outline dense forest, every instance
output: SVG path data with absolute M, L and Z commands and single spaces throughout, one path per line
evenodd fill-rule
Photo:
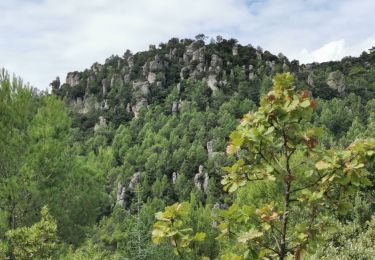
M 375 254 L 375 81 L 375 51 L 365 51 L 358 57 L 346 57 L 341 60 L 322 63 L 302 64 L 281 54 L 275 55 L 259 47 L 243 46 L 234 39 L 224 39 L 221 35 L 210 41 L 201 33 L 194 40 L 172 38 L 168 42 L 150 46 L 148 51 L 133 53 L 128 50 L 121 56 L 110 56 L 104 64 L 94 63 L 89 70 L 69 72 L 64 83 L 58 77 L 50 83 L 51 92 L 41 92 L 23 83 L 21 79 L 10 76 L 4 68 L 0 74 L 0 259 L 349 259 L 373 259 Z

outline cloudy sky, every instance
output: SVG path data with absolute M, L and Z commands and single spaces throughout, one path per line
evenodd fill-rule
M 374 16 L 375 0 L 63 0 L 0 0 L 0 67 L 4 67 L 40 89 L 47 89 L 49 82 L 57 76 L 64 80 L 67 72 L 86 68 L 96 61 L 102 62 L 112 54 L 122 55 L 126 49 L 137 51 L 147 49 L 149 45 L 167 41 L 171 37 L 192 38 L 200 32 L 212 37 L 219 35 L 238 39 L 241 44 L 258 45 L 276 54 L 281 52 L 291 59 L 297 59 L 304 63 L 315 61 L 337 60 L 349 55 L 355 56 L 375 45 L 375 20 Z

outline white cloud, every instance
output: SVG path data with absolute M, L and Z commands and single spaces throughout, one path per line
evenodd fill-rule
M 157 44 L 173 37 L 187 38 L 202 32 L 213 37 L 218 34 L 239 39 L 241 43 L 257 45 L 276 53 L 282 52 L 292 59 L 299 59 L 303 62 L 322 61 L 337 59 L 349 55 L 356 55 L 375 44 L 375 20 L 372 13 L 375 8 L 375 0 L 317 0 L 313 1 L 297 0 L 165 0 L 161 1 L 151 0 L 64 0 L 1 0 L 0 6 L 0 64 L 41 89 L 47 88 L 49 82 L 57 75 L 63 78 L 68 71 L 81 70 L 88 67 L 95 61 L 103 62 L 111 54 L 121 54 L 128 48 L 134 52 L 146 49 L 149 44 Z

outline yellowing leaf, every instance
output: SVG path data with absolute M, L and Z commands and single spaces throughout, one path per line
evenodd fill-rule
M 331 164 L 328 163 L 324 161 L 318 161 L 315 165 L 315 166 L 318 170 L 322 170 L 327 169 L 331 167 Z

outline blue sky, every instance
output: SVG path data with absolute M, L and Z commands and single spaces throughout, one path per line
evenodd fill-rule
M 63 0 L 0 0 L 0 67 L 4 67 L 20 76 L 39 89 L 47 89 L 49 82 L 58 75 L 64 81 L 67 72 L 86 68 L 96 61 L 102 62 L 112 54 L 121 55 L 127 48 L 134 52 L 147 49 L 149 44 L 156 44 L 167 41 L 170 37 L 192 38 L 200 32 L 212 37 L 219 35 L 236 38 L 243 44 L 258 45 L 276 54 L 281 52 L 291 59 L 297 59 L 304 63 L 318 61 L 337 60 L 349 55 L 355 56 L 375 45 L 375 20 L 374 16 L 375 4 L 374 0 L 206 0 Z

